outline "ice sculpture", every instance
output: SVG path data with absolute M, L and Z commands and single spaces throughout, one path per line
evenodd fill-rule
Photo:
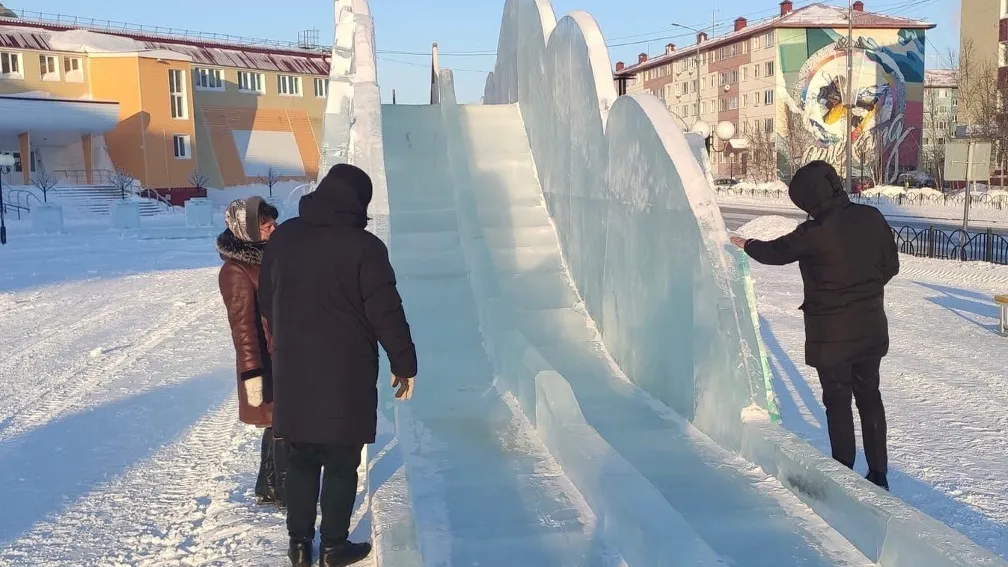
M 369 211 L 374 214 L 388 214 L 388 206 L 381 129 L 381 107 L 377 73 L 373 20 L 366 0 L 334 0 L 335 28 L 335 39 L 332 50 L 328 97 L 324 119 L 320 155 L 319 180 L 325 175 L 331 166 L 341 162 L 353 163 L 370 172 L 374 186 L 374 195 Z

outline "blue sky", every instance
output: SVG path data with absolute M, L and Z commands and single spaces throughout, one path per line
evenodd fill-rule
M 379 78 L 385 100 L 395 88 L 399 103 L 423 104 L 429 97 L 429 53 L 432 40 L 440 43 L 442 66 L 455 69 L 457 95 L 461 102 L 476 102 L 481 96 L 487 70 L 492 70 L 504 0 L 369 0 L 375 18 L 379 61 Z M 300 29 L 319 28 L 321 42 L 332 42 L 333 1 L 325 0 L 173 0 L 169 2 L 148 2 L 133 0 L 110 0 L 82 5 L 78 0 L 3 0 L 9 8 L 91 17 L 149 25 L 294 41 Z M 613 65 L 618 60 L 635 61 L 637 52 L 660 53 L 667 42 L 689 44 L 692 33 L 670 27 L 672 21 L 693 27 L 711 27 L 712 8 L 716 8 L 719 35 L 740 15 L 755 20 L 778 13 L 778 0 L 715 0 L 708 2 L 657 0 L 552 0 L 558 19 L 574 9 L 587 11 L 596 18 L 609 45 Z M 928 66 L 941 66 L 937 54 L 957 44 L 960 0 L 865 0 L 866 10 L 924 19 L 940 24 L 929 34 Z M 823 1 L 846 7 L 846 0 Z M 796 0 L 796 7 L 806 5 L 808 0 Z

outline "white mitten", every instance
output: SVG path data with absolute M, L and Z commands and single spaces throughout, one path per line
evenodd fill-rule
M 244 381 L 246 396 L 248 404 L 252 407 L 258 407 L 262 405 L 263 401 L 263 382 L 262 377 L 254 377 Z
M 393 375 L 391 378 L 391 386 L 398 389 L 395 394 L 395 398 L 398 400 L 409 400 L 412 395 L 414 387 L 415 378 L 401 378 Z

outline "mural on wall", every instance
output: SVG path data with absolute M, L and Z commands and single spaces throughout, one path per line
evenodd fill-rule
M 787 144 L 804 154 L 787 156 L 792 163 L 823 159 L 840 166 L 844 163 L 846 128 L 850 120 L 856 167 L 882 181 L 892 180 L 901 172 L 917 166 L 922 124 L 925 39 L 923 30 L 871 30 L 855 37 L 852 53 L 852 102 L 847 104 L 847 45 L 846 30 L 808 29 L 781 43 L 781 63 L 788 94 L 784 111 L 791 114 L 779 122 L 778 132 L 782 137 L 802 137 L 800 144 Z

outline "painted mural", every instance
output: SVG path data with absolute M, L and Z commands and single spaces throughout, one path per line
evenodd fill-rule
M 778 134 L 790 140 L 783 145 L 788 154 L 785 160 L 794 163 L 823 159 L 840 166 L 844 163 L 844 141 L 848 120 L 851 124 L 855 158 L 855 174 L 869 174 L 881 181 L 891 180 L 901 172 L 917 167 L 922 123 L 925 40 L 924 30 L 873 30 L 856 32 L 852 53 L 852 102 L 847 104 L 847 30 L 796 30 L 794 36 L 780 41 L 780 61 L 788 95 L 784 108 L 785 120 L 778 120 Z

